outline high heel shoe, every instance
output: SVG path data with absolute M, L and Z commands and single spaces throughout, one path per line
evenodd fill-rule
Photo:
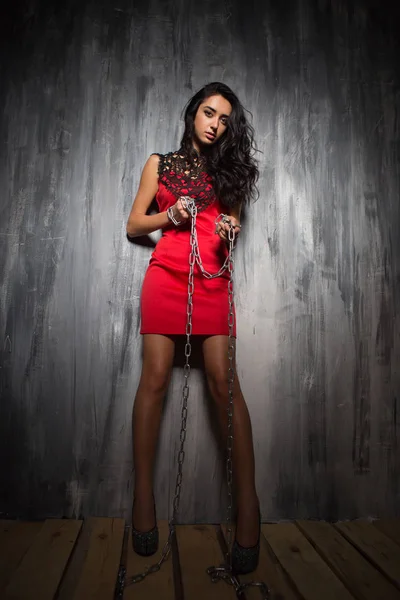
M 133 517 L 132 515 L 132 542 L 134 551 L 141 556 L 150 556 L 156 553 L 158 549 L 159 541 L 159 533 L 156 519 L 156 524 L 150 531 L 145 532 L 139 531 L 134 528 Z M 156 518 L 156 507 L 154 501 L 154 514 Z
M 249 573 L 253 571 L 257 568 L 259 560 L 261 524 L 261 514 L 260 509 L 258 509 L 259 519 L 259 527 L 258 540 L 255 546 L 247 547 L 243 547 L 237 542 L 236 535 L 232 547 L 232 570 L 234 574 L 241 575 Z

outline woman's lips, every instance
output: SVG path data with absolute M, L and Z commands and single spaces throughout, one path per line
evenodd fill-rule
M 215 141 L 215 136 L 216 138 L 215 134 L 212 134 L 208 132 L 205 133 L 205 134 L 208 139 L 213 141 L 214 139 Z

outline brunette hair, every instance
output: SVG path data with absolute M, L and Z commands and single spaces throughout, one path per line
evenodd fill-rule
M 185 128 L 181 143 L 181 148 L 191 163 L 196 153 L 193 147 L 194 121 L 198 109 L 201 103 L 210 96 L 221 95 L 232 105 L 232 111 L 228 120 L 227 128 L 223 134 L 215 143 L 204 149 L 207 173 L 212 177 L 215 191 L 218 198 L 225 206 L 232 207 L 242 203 L 247 203 L 258 194 L 256 184 L 259 174 L 257 163 L 254 157 L 256 150 L 254 142 L 254 129 L 246 118 L 245 111 L 238 98 L 228 86 L 219 82 L 213 82 L 206 85 L 191 98 L 186 106 L 184 114 Z

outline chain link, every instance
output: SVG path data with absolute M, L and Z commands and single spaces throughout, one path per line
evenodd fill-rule
M 182 400 L 180 442 L 177 462 L 178 466 L 173 504 L 173 513 L 169 523 L 169 535 L 158 562 L 148 567 L 142 572 L 125 579 L 124 587 L 141 581 L 151 574 L 159 571 L 163 562 L 167 560 L 171 550 L 173 537 L 176 533 L 176 519 L 179 508 L 185 454 L 184 445 L 186 437 L 187 409 L 189 394 L 189 378 L 191 370 L 190 366 L 193 304 L 194 284 L 194 269 L 196 262 L 204 278 L 211 279 L 220 277 L 227 269 L 229 273 L 228 290 L 228 357 L 229 361 L 228 376 L 228 423 L 226 468 L 228 492 L 228 503 L 226 517 L 227 541 L 226 563 L 218 567 L 210 566 L 207 570 L 212 582 L 223 580 L 234 587 L 238 598 L 242 597 L 245 589 L 252 586 L 259 587 L 263 600 L 269 600 L 269 591 L 265 583 L 252 581 L 241 584 L 232 572 L 232 557 L 231 548 L 232 544 L 233 470 L 233 396 L 235 373 L 234 359 L 235 353 L 235 346 L 233 334 L 234 328 L 234 294 L 233 281 L 234 267 L 233 252 L 235 244 L 235 233 L 228 216 L 221 213 L 215 220 L 216 227 L 220 221 L 230 224 L 228 233 L 229 249 L 227 257 L 218 272 L 213 274 L 208 272 L 203 265 L 199 249 L 196 224 L 197 218 L 197 207 L 194 200 L 186 195 L 180 198 L 184 206 L 191 215 L 191 225 L 189 265 L 187 311 L 184 376 L 184 383 L 182 391 Z

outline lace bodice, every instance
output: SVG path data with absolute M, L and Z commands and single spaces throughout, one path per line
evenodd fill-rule
M 165 187 L 177 197 L 187 195 L 194 199 L 197 207 L 199 213 L 215 201 L 216 197 L 212 184 L 212 178 L 206 173 L 204 161 L 201 157 L 195 157 L 191 166 L 181 150 L 172 152 L 163 155 L 157 154 L 160 158 L 158 170 L 159 180 Z

